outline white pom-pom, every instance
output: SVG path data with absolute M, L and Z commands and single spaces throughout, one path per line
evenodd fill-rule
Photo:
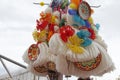
M 55 32 L 59 30 L 59 27 L 58 26 L 54 26 L 54 28 Z
M 45 13 L 51 13 L 52 15 L 52 9 L 53 8 L 49 7 L 47 9 L 46 7 Z
M 62 19 L 66 19 L 67 17 L 67 15 L 66 14 L 62 14 Z
M 60 22 L 60 21 L 61 20 L 57 19 L 55 21 L 58 26 Z
M 60 17 L 60 12 L 59 11 L 55 11 L 53 14 L 53 15 L 58 17 L 59 19 Z

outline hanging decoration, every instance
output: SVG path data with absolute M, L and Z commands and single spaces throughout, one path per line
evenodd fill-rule
M 87 1 L 83 0 L 70 0 L 70 3 L 69 0 L 52 0 L 51 3 L 39 2 L 41 3 L 33 3 L 42 6 L 47 5 L 47 9 L 45 9 L 45 11 L 40 12 L 40 18 L 37 19 L 35 28 L 32 34 L 33 38 L 35 41 L 35 43 L 31 45 L 30 46 L 25 52 L 23 56 L 23 60 L 28 64 L 28 70 L 32 72 L 34 74 L 40 76 L 49 76 L 49 80 L 59 80 L 60 73 L 67 76 L 71 76 L 82 77 L 78 79 L 86 79 L 91 76 L 100 76 L 104 75 L 104 74 L 114 70 L 114 64 L 111 59 L 107 52 L 107 49 L 106 44 L 102 38 L 99 34 L 100 24 L 96 23 L 94 23 L 92 16 L 94 12 L 93 8 L 97 8 L 101 6 L 91 6 Z

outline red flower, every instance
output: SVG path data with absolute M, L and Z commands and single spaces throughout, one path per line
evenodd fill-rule
M 41 22 L 37 20 L 36 23 L 37 21 L 37 27 L 36 25 L 37 30 L 41 30 L 41 31 L 45 29 L 45 28 L 48 24 L 48 21 L 43 21 Z
M 74 34 L 75 33 L 74 29 L 71 28 L 71 26 L 64 26 L 60 28 L 60 35 L 61 39 L 65 42 L 67 42 L 68 38 Z

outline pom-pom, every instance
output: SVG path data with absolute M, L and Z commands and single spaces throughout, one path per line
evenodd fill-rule
M 60 12 L 58 11 L 56 11 L 52 14 L 55 16 L 60 17 Z
M 89 45 L 93 42 L 91 41 L 93 40 L 89 39 L 90 35 L 91 35 L 89 31 L 85 30 L 79 30 L 81 31 L 77 32 L 77 36 L 85 41 L 81 44 L 80 45 L 84 47 L 90 46 Z
M 89 16 L 88 21 L 90 24 L 94 24 L 92 17 L 90 17 Z
M 40 5 L 43 6 L 46 4 L 44 2 L 40 2 Z
M 59 29 L 59 26 L 54 26 L 54 30 L 56 33 Z
M 75 10 L 69 9 L 68 12 L 70 15 L 77 15 L 77 11 Z
M 68 6 L 72 9 L 77 10 L 77 6 L 73 3 L 72 3 Z
M 85 21 L 85 25 L 88 29 L 89 28 L 91 27 L 90 23 L 86 20 Z
M 97 30 L 99 30 L 100 25 L 98 24 L 94 25 L 96 26 Z
M 91 45 L 92 42 L 93 41 L 88 38 L 84 38 L 84 41 L 81 45 L 81 46 L 86 47 L 90 45 Z
M 81 19 L 79 15 L 73 15 L 73 21 L 79 23 L 80 25 L 85 26 L 85 22 L 82 18 Z
M 45 9 L 45 13 L 49 13 L 52 14 L 52 8 L 51 7 L 47 7 L 49 8 Z
M 91 27 L 91 29 L 93 29 L 96 35 L 98 32 L 98 30 L 94 24 L 92 24 Z
M 83 0 L 71 0 L 71 3 L 74 3 L 78 8 L 79 5 L 82 1 Z
M 77 32 L 77 36 L 80 38 L 82 38 L 82 39 L 87 37 L 87 39 L 90 35 L 90 32 L 86 30 L 79 30 L 81 31 Z
M 90 28 L 88 30 L 90 33 L 91 34 L 89 38 L 91 38 L 93 41 L 96 37 L 96 35 L 94 30 Z

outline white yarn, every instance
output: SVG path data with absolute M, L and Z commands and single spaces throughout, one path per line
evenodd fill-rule
M 38 45 L 38 46 L 40 50 L 39 56 L 38 56 L 37 60 L 35 60 L 33 64 L 35 66 L 39 66 L 37 65 L 41 66 L 47 63 L 49 59 L 48 58 L 49 54 L 48 56 L 48 47 L 46 43 L 44 42 L 43 42 Z
M 56 58 L 56 67 L 57 71 L 61 73 L 61 74 L 68 75 L 69 75 L 68 68 L 68 66 L 69 68 L 68 63 L 66 59 L 63 55 L 57 55 Z
M 45 9 L 45 13 L 51 13 L 52 15 L 52 9 L 53 8 L 49 7 Z
M 107 45 L 104 41 L 104 39 L 103 41 L 100 35 L 97 35 L 95 40 L 94 41 L 101 45 L 103 47 L 107 50 Z
M 113 68 L 115 68 L 113 63 L 111 59 L 104 48 L 98 44 L 96 44 L 98 47 L 102 55 L 102 60 L 98 67 L 90 71 L 83 71 L 74 66 L 74 65 L 72 62 L 69 67 L 69 71 L 70 73 L 69 74 L 79 77 L 85 78 L 91 76 L 91 75 L 96 76 L 102 76 L 102 75 L 111 71 L 115 69 Z M 82 74 L 81 75 L 81 73 L 82 73 Z
M 73 62 L 77 62 L 81 61 L 79 62 L 86 61 L 87 61 L 97 57 L 100 52 L 95 43 L 93 41 L 92 44 L 90 46 L 86 47 L 85 48 L 83 53 L 81 54 L 77 54 L 73 52 L 69 49 L 67 50 L 65 54 L 66 54 L 68 60 L 69 60 Z
M 55 33 L 51 38 L 49 42 L 49 47 L 50 53 L 57 55 L 62 54 L 60 53 L 65 53 L 67 49 L 65 45 L 65 43 L 63 43 L 59 37 L 59 34 L 57 33 Z
M 73 75 L 79 77 L 85 78 L 91 76 L 91 75 L 96 76 L 102 76 L 103 74 L 111 71 L 115 69 L 113 68 L 115 68 L 113 63 L 111 59 L 107 53 L 105 48 L 100 44 L 95 41 L 93 41 L 91 45 L 87 47 L 85 47 L 85 50 L 86 52 L 82 54 L 76 54 L 71 51 L 71 50 L 66 47 L 64 42 L 60 39 L 60 37 L 58 33 L 57 33 L 53 35 L 49 43 L 49 48 L 51 53 L 55 54 L 57 58 L 56 59 L 56 67 L 57 71 L 63 74 L 68 75 Z M 83 71 L 77 68 L 73 63 L 73 62 L 77 61 L 79 62 L 88 61 L 97 57 L 101 52 L 102 58 L 101 62 L 98 67 L 90 71 Z
M 54 54 L 59 55 L 63 55 L 67 57 L 67 59 L 73 62 L 83 61 L 87 61 L 97 57 L 97 56 L 100 52 L 98 48 L 97 48 L 95 43 L 93 41 L 92 44 L 84 49 L 85 51 L 84 50 L 83 54 L 77 54 L 73 52 L 69 49 L 66 47 L 66 45 L 61 39 L 58 33 L 57 33 L 55 34 L 51 37 L 51 38 L 49 42 L 49 48 L 51 53 Z
M 45 77 L 47 77 L 45 76 L 49 74 L 47 72 L 41 73 L 37 72 L 32 65 L 30 65 L 27 67 L 28 71 L 29 71 L 36 75 Z
M 34 62 L 32 61 L 28 58 L 28 48 L 24 53 L 22 57 L 25 63 L 30 64 L 32 64 Z

